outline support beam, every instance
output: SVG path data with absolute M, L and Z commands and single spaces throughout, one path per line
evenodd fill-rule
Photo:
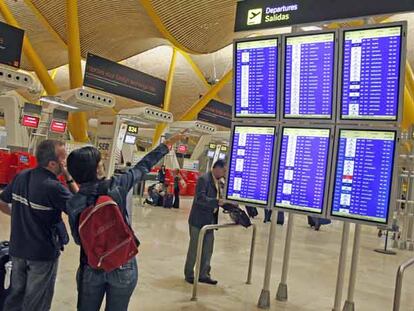
M 225 74 L 219 82 L 209 89 L 209 91 L 200 99 L 194 104 L 181 116 L 181 120 L 184 121 L 190 121 L 195 119 L 200 111 L 216 96 L 219 91 L 223 89 L 223 88 L 227 83 L 231 81 L 233 73 L 232 69 Z
M 187 48 L 183 45 L 172 35 L 170 33 L 161 20 L 154 8 L 152 4 L 152 0 L 140 0 L 139 2 L 145 10 L 147 14 L 150 18 L 160 33 L 175 47 L 177 47 L 182 50 L 189 53 L 194 54 L 201 54 L 199 53 L 191 50 Z
M 163 110 L 165 111 L 169 111 L 170 109 L 171 100 L 172 88 L 174 77 L 176 65 L 177 53 L 177 49 L 173 48 L 172 58 L 171 59 L 168 76 L 167 79 L 165 92 Z M 166 127 L 166 123 L 162 123 L 157 125 L 154 136 L 152 142 L 152 146 L 154 147 L 159 144 L 158 143 L 158 142 Z
M 78 0 L 67 0 L 66 4 L 67 12 L 67 22 L 68 44 L 69 66 L 70 85 L 72 89 L 81 87 L 83 83 L 82 77 L 81 60 L 80 37 L 79 32 L 78 9 Z M 88 127 L 87 116 L 85 112 L 70 113 L 68 125 L 69 130 L 76 141 L 85 142 L 89 141 L 87 131 Z
M 23 44 L 23 52 L 33 67 L 36 74 L 46 91 L 50 95 L 54 95 L 59 92 L 58 88 L 50 76 L 45 66 L 39 56 L 34 49 L 29 40 L 25 34 Z M 17 21 L 8 7 L 4 0 L 0 0 L 0 11 L 6 22 L 11 25 L 16 27 L 20 27 Z

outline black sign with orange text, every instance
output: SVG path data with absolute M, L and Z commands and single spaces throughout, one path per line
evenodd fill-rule
M 231 127 L 232 111 L 232 106 L 228 105 L 215 100 L 211 100 L 207 105 L 198 115 L 198 120 L 207 122 L 215 124 L 229 128 Z
M 165 81 L 139 71 L 98 56 L 88 53 L 87 57 L 84 81 L 84 85 L 96 89 L 112 94 L 117 95 L 141 102 L 162 108 L 164 100 L 164 95 L 166 83 Z
M 0 63 L 19 68 L 20 64 L 22 48 L 24 35 L 24 30 L 14 27 L 0 21 Z

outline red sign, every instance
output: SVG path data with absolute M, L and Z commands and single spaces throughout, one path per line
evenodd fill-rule
M 186 145 L 179 145 L 177 149 L 177 152 L 180 153 L 184 154 L 187 153 L 188 148 L 187 147 Z
M 54 120 L 52 120 L 50 128 L 50 131 L 57 133 L 65 133 L 67 124 L 66 123 L 66 122 Z
M 27 115 L 23 115 L 22 121 L 22 125 L 27 127 L 34 128 L 38 128 L 40 119 L 41 118 Z

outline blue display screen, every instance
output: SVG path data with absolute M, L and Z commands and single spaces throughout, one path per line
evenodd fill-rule
M 396 131 L 357 130 L 339 130 L 339 142 L 337 154 L 332 207 L 331 214 L 335 216 L 364 220 L 375 223 L 387 223 L 389 210 L 396 138 Z
M 269 196 L 270 182 L 274 149 L 274 144 L 276 132 L 274 127 L 236 126 L 235 125 L 232 140 L 232 146 L 231 157 L 229 165 L 229 178 L 227 184 L 227 199 L 232 200 L 263 205 L 267 205 Z
M 283 130 L 280 152 L 276 192 L 276 206 L 294 210 L 307 211 L 322 214 L 324 203 L 324 198 L 327 179 L 327 170 L 330 141 L 330 129 L 302 128 L 291 128 L 285 127 Z
M 311 118 L 332 119 L 333 93 L 335 54 L 335 33 L 328 33 L 287 37 L 285 47 L 285 67 L 284 90 L 284 118 Z
M 253 41 L 237 42 L 235 50 L 235 117 L 276 117 L 278 92 L 277 90 L 278 80 L 278 38 L 272 38 Z
M 401 52 L 401 48 L 402 26 L 392 26 L 390 27 L 348 31 L 344 31 L 343 60 L 342 89 L 342 95 L 341 118 L 346 119 L 387 120 L 396 120 L 398 116 Z

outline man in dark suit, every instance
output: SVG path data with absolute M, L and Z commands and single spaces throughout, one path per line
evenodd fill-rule
M 226 174 L 226 163 L 222 160 L 218 160 L 213 166 L 212 171 L 201 176 L 197 181 L 196 192 L 189 218 L 189 226 L 190 240 L 184 271 L 186 281 L 192 284 L 194 281 L 194 267 L 196 259 L 198 239 L 200 231 L 203 226 L 218 223 L 218 218 L 219 206 L 222 206 L 224 202 L 221 198 L 220 181 Z M 218 284 L 216 280 L 211 279 L 210 272 L 211 268 L 210 263 L 213 251 L 214 243 L 214 233 L 212 229 L 206 232 L 204 239 L 201 261 L 199 282 L 215 285 Z

